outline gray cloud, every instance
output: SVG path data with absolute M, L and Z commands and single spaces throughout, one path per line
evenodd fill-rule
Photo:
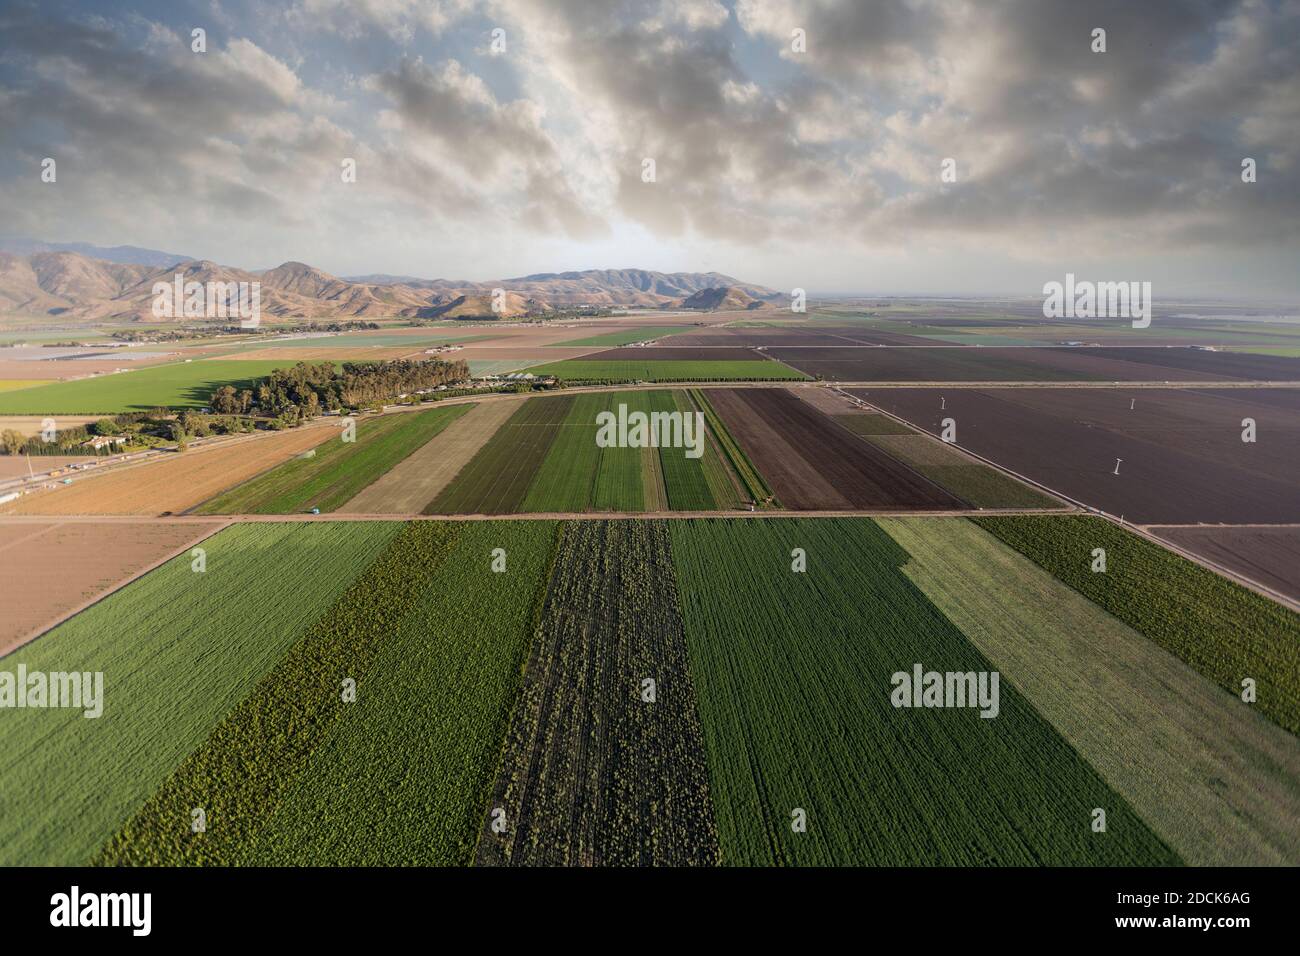
M 238 0 L 226 0 L 207 55 L 192 54 L 186 29 L 125 13 L 63 16 L 33 5 L 8 7 L 0 17 L 0 191 L 8 230 L 46 237 L 139 241 L 143 234 L 254 248 L 268 259 L 342 235 L 379 255 L 415 241 L 454 257 L 470 246 L 505 257 L 499 234 L 600 258 L 586 264 L 624 264 L 618 243 L 634 232 L 676 249 L 714 242 L 734 273 L 774 256 L 817 263 L 852 248 L 866 255 L 970 246 L 1015 260 L 1072 255 L 1105 259 L 1264 247 L 1274 252 L 1300 247 L 1300 3 L 1295 0 L 1012 0 L 994 5 L 965 0 L 659 0 L 496 0 L 443 2 L 301 0 L 277 17 L 240 16 Z M 481 38 L 492 24 L 507 28 L 511 51 L 489 59 Z M 57 188 L 38 182 L 43 156 L 59 159 Z M 358 183 L 344 187 L 337 175 L 343 156 L 358 160 Z M 1242 184 L 1239 164 L 1246 155 L 1258 161 L 1259 182 Z M 939 182 L 944 157 L 957 161 L 958 183 Z M 1090 52 L 1092 28 L 1107 30 L 1107 53 Z M 355 271 L 400 271 L 397 264 L 368 260 Z M 794 28 L 806 30 L 807 53 L 789 49 Z M 656 160 L 657 182 L 640 181 L 646 157 Z M 482 267 L 485 276 L 515 271 L 503 260 Z

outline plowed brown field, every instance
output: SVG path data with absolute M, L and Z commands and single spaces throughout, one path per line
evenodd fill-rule
M 226 522 L 162 522 L 103 523 L 73 522 L 20 523 L 0 525 L 0 577 L 5 583 L 4 615 L 0 615 L 0 656 L 10 651 L 58 623 L 62 619 L 221 528 Z
M 1225 523 L 1291 523 L 1300 521 L 1300 420 L 1288 406 L 1296 393 L 1279 389 L 1235 389 L 1231 390 L 1088 388 L 1019 388 L 909 388 L 851 389 L 853 394 L 937 435 L 943 418 L 954 419 L 956 444 L 1083 503 L 1142 524 Z M 1255 420 L 1256 442 L 1242 442 L 1243 420 Z
M 711 389 L 708 399 L 785 507 L 800 510 L 859 508 L 908 510 L 961 508 L 962 502 L 932 482 L 783 389 Z

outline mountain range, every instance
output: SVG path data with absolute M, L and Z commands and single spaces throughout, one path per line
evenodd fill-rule
M 781 297 L 776 291 L 717 273 L 665 273 L 634 268 L 539 274 L 487 282 L 476 282 L 380 275 L 341 278 L 297 261 L 259 272 L 240 270 L 207 260 L 175 259 L 154 250 L 138 250 L 138 258 L 152 258 L 151 262 L 122 262 L 63 249 L 41 249 L 26 254 L 0 250 L 0 313 L 78 323 L 105 321 L 156 321 L 152 313 L 154 283 L 172 283 L 177 272 L 188 282 L 259 282 L 262 314 L 269 317 L 317 319 L 401 317 L 412 318 L 483 318 L 540 315 L 575 307 L 693 308 L 760 308 Z M 504 289 L 503 308 L 494 314 L 492 300 L 493 290 Z M 136 247 L 117 247 L 99 251 L 121 253 Z

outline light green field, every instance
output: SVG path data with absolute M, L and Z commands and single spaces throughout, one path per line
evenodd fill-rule
M 146 411 L 157 407 L 198 408 L 206 406 L 215 390 L 224 385 L 232 385 L 238 389 L 250 388 L 274 369 L 292 367 L 293 361 L 230 360 L 214 359 L 162 365 L 52 384 L 0 394 L 0 415 L 81 414 L 115 414 L 133 411 Z
M 619 361 L 600 361 L 576 359 L 530 367 L 529 371 L 537 375 L 552 375 L 570 382 L 588 381 L 609 382 L 653 382 L 806 380 L 810 377 L 792 368 L 770 360 L 711 361 L 677 360 Z
M 103 715 L 93 720 L 72 709 L 5 709 L 0 724 L 0 864 L 83 865 L 109 836 L 252 687 L 312 621 L 318 618 L 383 548 L 400 525 L 378 522 L 320 524 L 251 524 L 233 527 L 205 540 L 206 572 L 194 572 L 187 552 L 3 659 L 3 670 L 103 672 Z

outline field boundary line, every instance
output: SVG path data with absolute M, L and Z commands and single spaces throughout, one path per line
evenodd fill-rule
M 1260 583 L 1237 571 L 1226 567 L 1202 555 L 1188 550 L 1184 547 L 1149 530 L 1152 527 L 1169 527 L 1157 525 L 1152 526 L 1138 525 L 1120 521 L 1118 524 L 1131 530 L 1140 536 L 1174 553 L 1286 607 L 1300 614 L 1300 601 Z M 1190 527 L 1220 527 L 1216 525 Z M 1230 528 L 1239 526 L 1226 525 L 1221 527 Z M 1102 517 L 1114 518 L 1103 513 Z

